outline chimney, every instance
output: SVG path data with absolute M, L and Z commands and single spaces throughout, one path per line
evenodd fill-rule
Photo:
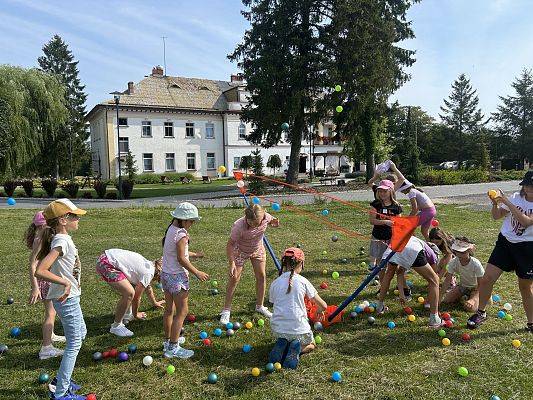
M 164 71 L 162 67 L 158 65 L 152 68 L 152 76 L 164 76 Z
M 232 74 L 230 78 L 232 83 L 235 82 L 243 82 L 243 77 L 242 73 L 237 73 L 239 74 Z
M 127 93 L 130 95 L 134 94 L 134 84 L 131 80 L 129 83 L 128 81 L 128 86 Z

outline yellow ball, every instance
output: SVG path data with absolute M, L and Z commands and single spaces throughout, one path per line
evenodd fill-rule
M 372 313 L 376 310 L 375 309 L 373 306 L 369 306 L 369 312 Z
M 407 321 L 414 322 L 416 320 L 416 316 L 411 314 L 409 315 L 408 315 L 407 319 L 409 320 Z
M 512 343 L 513 347 L 518 348 L 521 346 L 521 341 L 517 339 L 513 340 Z
M 328 274 L 328 270 L 324 269 L 322 272 L 323 275 L 327 275 Z
M 488 194 L 487 192 L 489 198 L 494 199 L 498 194 L 498 192 L 496 190 L 492 189 L 488 191 Z
M 275 362 L 277 363 L 274 363 L 274 368 L 278 371 L 282 369 L 282 367 L 280 363 L 279 362 Z
M 399 290 L 397 289 L 395 289 L 394 292 L 395 295 L 399 295 Z
M 220 165 L 218 168 L 218 172 L 222 174 L 226 172 L 226 167 L 224 165 Z
M 245 326 L 247 329 L 251 329 L 253 327 L 253 323 L 249 321 L 247 322 L 246 322 Z
M 256 377 L 260 375 L 260 369 L 256 367 L 254 367 L 251 372 L 254 377 Z
M 451 343 L 451 341 L 447 338 L 443 338 L 442 340 L 442 344 L 445 346 L 449 346 Z
M 426 301 L 425 300 L 421 295 L 420 298 L 419 296 L 417 300 L 418 302 L 418 303 L 422 304 Z

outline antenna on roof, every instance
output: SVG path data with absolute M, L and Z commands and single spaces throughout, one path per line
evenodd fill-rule
M 166 44 L 165 39 L 167 38 L 166 36 L 162 36 L 163 43 L 164 57 L 164 76 L 167 76 L 166 59 Z

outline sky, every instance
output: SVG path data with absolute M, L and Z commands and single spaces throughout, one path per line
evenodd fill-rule
M 91 109 L 94 105 L 111 97 L 110 92 L 127 89 L 127 81 L 137 82 L 150 73 L 153 66 L 163 63 L 163 36 L 165 36 L 167 75 L 226 80 L 238 69 L 226 57 L 241 40 L 248 25 L 240 13 L 242 5 L 240 0 L 111 1 L 47 0 L 0 0 L 0 63 L 29 67 L 37 66 L 37 59 L 42 53 L 42 47 L 55 34 L 59 34 L 67 43 L 79 63 L 80 77 L 88 95 L 87 110 Z M 451 84 L 461 73 L 465 73 L 478 93 L 482 111 L 487 115 L 496 110 L 500 96 L 512 94 L 511 84 L 524 68 L 533 69 L 533 0 L 423 0 L 410 9 L 408 16 L 412 23 L 416 38 L 402 43 L 403 47 L 416 50 L 416 63 L 408 70 L 412 79 L 391 96 L 391 101 L 398 100 L 400 104 L 420 106 L 436 119 L 444 99 L 450 94 Z

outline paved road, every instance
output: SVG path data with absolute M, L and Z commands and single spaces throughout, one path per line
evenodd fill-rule
M 231 192 L 216 192 L 212 193 L 200 193 L 188 195 L 171 196 L 117 201 L 77 199 L 76 204 L 83 208 L 114 208 L 146 206 L 150 207 L 165 206 L 172 207 L 183 201 L 190 201 L 198 206 L 213 207 L 223 207 L 233 204 L 239 204 L 241 200 L 237 197 L 228 197 Z M 492 188 L 499 188 L 508 193 L 519 190 L 519 181 L 505 181 L 507 182 L 469 184 L 423 187 L 421 188 L 437 203 L 470 204 L 477 208 L 488 208 L 490 204 L 487 200 L 486 195 L 487 191 Z M 354 191 L 333 192 L 327 193 L 338 198 L 349 201 L 373 201 L 373 193 L 369 190 L 352 190 Z M 277 201 L 289 200 L 297 204 L 309 204 L 314 202 L 315 195 L 304 193 L 273 195 L 268 197 Z M 52 199 L 39 199 L 19 198 L 15 207 L 20 208 L 42 208 Z M 7 205 L 5 199 L 0 204 L 0 208 L 14 208 Z M 405 198 L 401 194 L 399 198 Z

